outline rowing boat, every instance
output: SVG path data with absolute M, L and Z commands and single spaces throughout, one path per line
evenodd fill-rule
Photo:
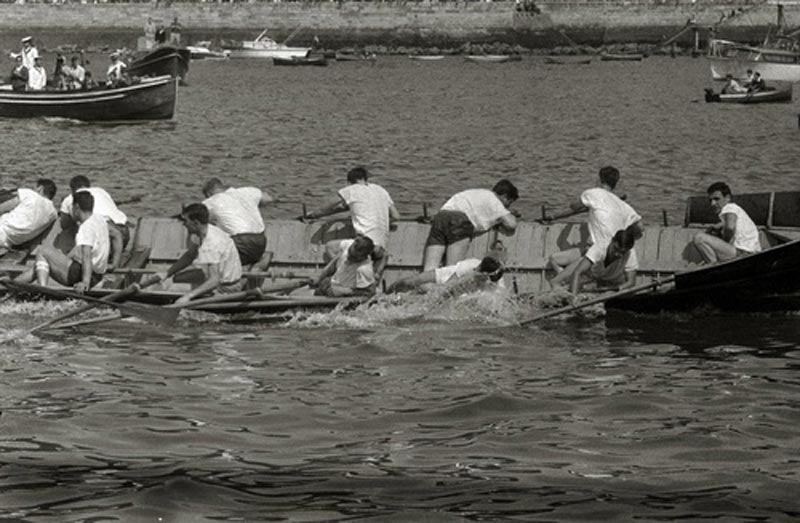
M 521 55 L 468 55 L 464 58 L 468 61 L 479 63 L 505 63 L 511 61 L 521 61 Z
M 765 90 L 741 93 L 714 93 L 712 89 L 708 88 L 705 89 L 705 102 L 712 102 L 748 104 L 767 103 L 779 103 L 790 102 L 792 99 L 792 84 L 786 84 L 776 88 L 769 88 Z
M 800 266 L 799 247 L 790 241 L 800 239 L 800 191 L 736 195 L 734 199 L 759 226 L 764 253 L 713 266 L 702 266 L 700 255 L 691 244 L 693 236 L 718 220 L 703 195 L 688 199 L 685 221 L 682 225 L 649 225 L 636 245 L 640 265 L 637 284 L 676 275 L 676 287 L 667 291 L 654 292 L 612 302 L 609 307 L 647 311 L 672 309 L 674 302 L 694 306 L 706 303 L 731 309 L 770 310 L 777 306 L 790 306 L 799 285 L 779 284 L 788 279 L 799 282 Z M 496 239 L 502 240 L 507 251 L 506 287 L 522 294 L 545 292 L 549 290 L 547 262 L 554 252 L 574 248 L 585 248 L 589 242 L 588 228 L 584 222 L 542 224 L 521 221 L 511 237 L 492 230 L 473 239 L 467 255 L 481 258 Z M 291 220 L 266 220 L 267 248 L 274 253 L 269 272 L 247 274 L 253 285 L 271 286 L 316 276 L 324 266 L 324 245 L 329 241 L 350 238 L 354 234 L 348 217 L 310 223 Z M 89 293 L 100 298 L 139 280 L 146 274 L 163 271 L 181 255 L 188 241 L 186 230 L 177 219 L 164 217 L 142 217 L 136 223 L 122 267 Z M 390 235 L 387 247 L 390 256 L 384 279 L 387 286 L 401 278 L 421 271 L 422 255 L 430 226 L 416 221 L 401 221 Z M 270 313 L 308 308 L 323 309 L 360 303 L 359 299 L 334 299 L 315 296 L 310 288 L 293 291 L 288 297 L 255 297 L 208 305 L 201 310 L 218 313 Z M 189 288 L 179 283 L 164 289 L 143 291 L 133 299 L 146 303 L 169 304 Z M 0 271 L 18 273 L 33 262 L 29 256 L 13 251 L 0 259 Z M 65 250 L 71 246 L 56 224 L 48 237 Z M 739 288 L 747 289 L 747 294 L 738 295 Z M 726 299 L 715 298 L 717 292 Z

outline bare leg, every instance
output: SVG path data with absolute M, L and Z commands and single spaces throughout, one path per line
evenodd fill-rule
M 424 272 L 436 269 L 440 266 L 445 253 L 445 246 L 441 245 L 427 245 L 424 250 L 423 267 Z
M 453 265 L 465 259 L 470 243 L 470 238 L 464 238 L 453 243 L 447 246 L 446 253 L 446 261 L 447 265 Z
M 569 249 L 555 253 L 549 258 L 547 267 L 553 270 L 557 274 L 561 273 L 566 267 L 573 263 L 581 257 L 581 251 L 578 247 L 577 248 Z
M 693 239 L 693 243 L 700 253 L 704 260 L 708 263 L 713 263 L 719 261 L 726 261 L 735 258 L 737 254 L 736 248 L 731 244 L 720 238 L 704 232 L 698 232 Z
M 550 284 L 553 289 L 560 285 L 567 285 L 571 280 L 580 263 L 583 258 L 580 254 L 580 251 L 576 249 L 577 253 L 577 257 L 551 280 L 550 279 Z
M 273 256 L 273 251 L 265 251 L 260 259 L 253 267 L 254 271 L 264 272 L 268 269 L 271 263 Z
M 68 271 L 74 259 L 65 254 L 60 250 L 51 246 L 41 246 L 37 255 L 37 277 L 39 285 L 46 285 L 48 275 L 62 285 L 69 285 Z M 49 271 L 40 269 L 42 260 L 46 262 L 49 267 Z

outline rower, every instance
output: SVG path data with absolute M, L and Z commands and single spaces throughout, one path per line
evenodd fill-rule
M 425 246 L 423 262 L 423 272 L 433 270 L 440 266 L 444 257 L 449 266 L 464 259 L 471 240 L 476 235 L 498 226 L 505 234 L 513 234 L 517 224 L 515 213 L 509 210 L 510 205 L 519 198 L 518 190 L 510 181 L 503 179 L 496 183 L 492 190 L 484 189 L 471 189 L 460 192 L 451 197 L 434 217 Z
M 75 240 L 75 246 L 67 255 L 53 245 L 40 245 L 37 251 L 35 267 L 26 271 L 17 277 L 16 281 L 31 282 L 36 278 L 40 286 L 47 285 L 49 276 L 61 285 L 72 286 L 78 292 L 84 292 L 100 282 L 107 269 L 110 246 L 108 229 L 105 218 L 93 212 L 94 200 L 92 194 L 86 191 L 80 191 L 74 195 L 74 216 L 79 225 Z
M 588 225 L 591 241 L 589 248 L 574 248 L 554 253 L 548 261 L 548 266 L 557 273 L 550 284 L 557 285 L 566 280 L 571 274 L 564 275 L 560 274 L 564 269 L 581 257 L 586 258 L 589 266 L 603 261 L 609 244 L 617 231 L 624 230 L 631 226 L 635 241 L 642 237 L 641 218 L 631 206 L 613 193 L 619 181 L 620 175 L 619 170 L 612 166 L 607 166 L 600 169 L 598 176 L 598 187 L 585 190 L 577 201 L 569 205 L 576 214 L 588 211 Z
M 698 232 L 693 239 L 693 243 L 706 263 L 730 260 L 740 256 L 756 253 L 762 250 L 757 227 L 747 213 L 738 205 L 732 202 L 732 193 L 730 188 L 725 182 L 716 182 L 709 186 L 707 190 L 708 198 L 711 206 L 720 217 L 720 222 L 708 228 L 706 232 Z
M 57 219 L 57 212 L 52 201 L 56 193 L 56 185 L 52 180 L 43 178 L 37 181 L 35 189 L 19 188 L 16 192 L 16 196 L 8 202 L 4 203 L 4 207 L 13 206 L 12 210 L 0 215 L 0 251 L 13 248 L 23 244 L 35 238 L 45 231 Z
M 244 187 L 234 188 L 227 186 L 218 178 L 212 178 L 203 186 L 203 193 L 206 198 L 202 203 L 208 208 L 210 222 L 230 235 L 237 249 L 242 266 L 249 266 L 256 264 L 256 270 L 267 270 L 271 256 L 265 256 L 267 241 L 265 234 L 265 226 L 260 209 L 273 201 L 272 197 L 266 192 L 254 187 Z
M 334 257 L 326 266 L 313 284 L 317 289 L 316 294 L 333 297 L 356 296 L 367 296 L 375 293 L 377 283 L 370 258 L 370 256 L 374 250 L 374 242 L 368 237 L 359 235 L 354 239 L 330 242 L 328 249 L 334 253 Z

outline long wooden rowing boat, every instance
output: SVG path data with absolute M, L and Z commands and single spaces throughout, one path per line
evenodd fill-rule
M 792 101 L 792 84 L 786 84 L 779 87 L 760 91 L 740 93 L 716 93 L 710 88 L 705 88 L 705 101 L 710 102 L 747 104 L 768 103 L 783 103 Z
M 760 228 L 764 253 L 713 266 L 701 266 L 701 256 L 691 244 L 693 236 L 718 219 L 703 196 L 689 198 L 684 224 L 678 225 L 652 225 L 645 227 L 644 237 L 635 244 L 640 265 L 637 284 L 678 274 L 676 285 L 668 290 L 639 295 L 610 303 L 610 307 L 644 312 L 710 304 L 726 309 L 768 310 L 798 302 L 793 296 L 800 291 L 800 246 L 790 241 L 800 239 L 800 191 L 736 195 L 735 201 L 746 210 Z M 494 231 L 475 237 L 467 255 L 481 258 L 496 239 L 502 240 L 507 250 L 506 286 L 520 293 L 541 293 L 549 290 L 547 262 L 551 254 L 561 250 L 588 246 L 589 236 L 587 225 L 583 222 L 542 224 L 521 221 L 514 235 L 508 236 Z M 274 252 L 269 272 L 249 275 L 254 285 L 271 286 L 314 276 L 324 267 L 323 253 L 326 242 L 353 237 L 349 217 L 311 223 L 289 220 L 267 220 L 265 233 L 268 239 L 268 250 Z M 94 296 L 101 297 L 139 280 L 145 274 L 164 270 L 181 255 L 187 244 L 186 230 L 177 219 L 145 217 L 136 222 L 123 267 L 90 292 Z M 386 285 L 420 270 L 429 224 L 403 220 L 390 235 L 387 247 L 390 257 L 384 277 Z M 306 287 L 286 297 L 270 296 L 213 304 L 197 308 L 216 313 L 269 313 L 302 308 L 327 308 L 361 302 L 312 296 L 312 291 Z M 170 303 L 189 288 L 184 284 L 176 284 L 168 289 L 143 291 L 133 299 L 154 304 Z M 33 261 L 24 250 L 10 252 L 0 259 L 0 270 L 16 274 Z M 71 247 L 70 236 L 58 230 L 56 224 L 48 237 L 64 250 Z

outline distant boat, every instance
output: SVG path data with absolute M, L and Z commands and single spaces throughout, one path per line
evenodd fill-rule
M 464 58 L 468 61 L 479 63 L 503 63 L 511 61 L 521 61 L 521 55 L 469 55 Z
M 745 104 L 766 103 L 773 103 L 790 102 L 792 99 L 792 85 L 788 84 L 778 88 L 768 89 L 759 91 L 744 93 L 733 93 L 729 94 L 715 93 L 709 88 L 705 89 L 705 102 L 735 103 Z
M 729 74 L 738 79 L 746 78 L 748 69 L 759 73 L 764 80 L 771 81 L 800 82 L 800 52 L 790 50 L 767 47 L 752 47 L 725 40 L 711 39 L 709 43 L 709 52 L 708 57 L 713 80 L 723 81 Z
M 84 91 L 23 91 L 19 92 L 0 89 L 0 117 L 15 118 L 31 118 L 54 117 L 93 122 L 108 122 L 171 119 L 174 114 L 178 81 L 176 77 L 165 75 L 157 78 L 145 79 L 135 85 L 113 88 L 100 88 Z
M 409 59 L 420 61 L 436 61 L 444 59 L 444 55 L 409 55 Z
M 192 46 L 186 46 L 186 49 L 190 52 L 192 60 L 211 59 L 225 59 L 229 58 L 230 51 L 214 51 L 210 49 L 210 41 L 201 41 Z
M 544 58 L 544 64 L 557 65 L 587 65 L 592 62 L 592 58 L 574 57 L 558 57 L 548 56 Z
M 284 44 L 278 43 L 267 36 L 265 30 L 257 36 L 255 40 L 251 41 L 243 41 L 241 47 L 229 48 L 230 54 L 230 58 L 288 58 L 297 57 L 301 58 L 306 56 L 311 52 L 311 47 L 289 47 Z
M 646 56 L 638 53 L 610 53 L 602 52 L 600 56 L 601 61 L 640 61 Z
M 188 71 L 191 58 L 191 54 L 189 50 L 185 48 L 178 48 L 171 46 L 161 46 L 143 54 L 137 53 L 137 58 L 128 65 L 127 70 L 128 74 L 132 76 L 149 77 L 157 77 L 167 75 L 179 78 L 184 83 Z
M 362 54 L 352 53 L 337 52 L 335 55 L 335 60 L 338 61 L 373 61 L 373 62 L 377 60 L 377 56 L 375 53 L 365 54 L 367 53 Z
M 277 66 L 328 66 L 327 59 L 325 56 L 307 56 L 303 57 L 292 57 L 288 58 L 280 57 L 273 57 L 273 64 Z

